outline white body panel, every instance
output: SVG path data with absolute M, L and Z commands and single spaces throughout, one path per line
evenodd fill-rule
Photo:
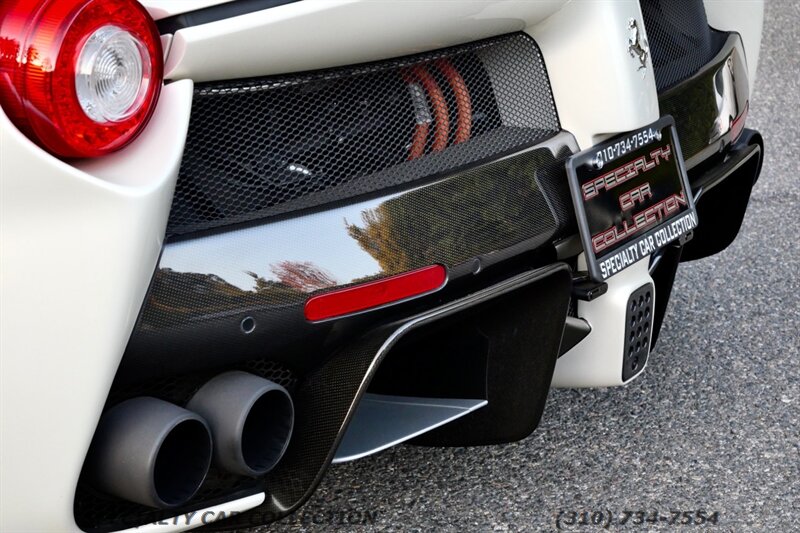
M 628 52 L 629 20 L 635 20 L 639 29 L 644 29 L 640 7 L 637 1 L 577 1 L 570 4 L 540 25 L 527 30 L 536 40 L 544 55 L 562 127 L 575 135 L 581 149 L 585 149 L 612 134 L 636 129 L 655 121 L 659 116 L 658 103 L 652 64 L 648 54 L 645 67 L 640 69 L 640 61 Z M 566 35 L 565 28 L 571 28 Z
M 73 496 L 82 464 L 110 386 L 152 276 L 159 255 L 187 127 L 193 83 L 186 81 L 166 86 L 150 126 L 131 146 L 112 156 L 83 165 L 83 171 L 47 155 L 15 129 L 0 110 L 0 191 L 2 259 L 0 282 L 0 353 L 2 370 L 0 392 L 2 447 L 0 451 L 2 507 L 0 531 L 62 531 L 76 528 L 73 519 Z
M 453 45 L 524 29 L 552 15 L 567 0 L 545 0 L 534 2 L 514 2 L 498 0 L 448 1 L 409 1 L 305 0 L 272 9 L 177 31 L 164 76 L 172 79 L 191 78 L 197 82 L 215 79 L 239 78 L 318 69 L 400 56 Z
M 759 57 L 764 14 L 764 0 L 703 0 L 709 24 L 713 28 L 724 31 L 734 31 L 740 33 L 744 45 L 748 70 L 748 76 L 750 93 L 752 95 Z
M 578 315 L 590 323 L 592 330 L 586 338 L 558 359 L 552 382 L 552 387 L 605 387 L 622 385 L 622 370 L 625 338 L 626 316 L 630 294 L 646 283 L 653 283 L 648 270 L 649 258 L 641 260 L 632 266 L 608 279 L 608 292 L 592 302 L 578 301 Z

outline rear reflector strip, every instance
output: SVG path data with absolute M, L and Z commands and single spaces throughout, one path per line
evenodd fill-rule
M 426 267 L 375 281 L 330 292 L 310 298 L 305 305 L 304 311 L 306 319 L 310 321 L 319 321 L 342 316 L 398 302 L 433 292 L 442 288 L 447 280 L 447 273 L 445 268 L 439 264 Z

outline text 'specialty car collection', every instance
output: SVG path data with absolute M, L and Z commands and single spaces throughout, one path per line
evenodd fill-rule
M 2 433 L 2 530 L 111 532 L 241 528 L 272 522 L 301 508 L 332 463 L 355 460 L 403 442 L 431 446 L 491 445 L 524 439 L 537 427 L 550 388 L 623 386 L 643 372 L 658 337 L 678 265 L 720 252 L 736 238 L 762 162 L 763 138 L 745 126 L 759 53 L 764 5 L 734 0 L 567 1 L 445 0 L 3 0 L 0 4 L 0 101 Z

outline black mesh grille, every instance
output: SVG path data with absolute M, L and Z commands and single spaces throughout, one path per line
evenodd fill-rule
M 706 14 L 702 0 L 641 0 L 641 6 L 655 72 L 656 85 L 660 92 L 690 77 L 704 65 L 711 61 L 724 44 L 726 34 L 712 29 L 708 25 Z
M 534 41 L 522 33 L 415 56 L 346 68 L 277 77 L 197 84 L 188 136 L 167 232 L 175 235 L 252 220 L 341 200 L 457 169 L 531 145 L 555 134 L 560 128 L 542 57 Z
M 165 378 L 141 383 L 119 386 L 115 383 L 112 387 L 107 402 L 107 407 L 115 405 L 127 399 L 143 395 L 156 397 L 180 405 L 185 405 L 199 388 L 207 381 L 221 372 L 227 370 L 242 370 L 263 377 L 280 385 L 290 391 L 294 388 L 297 380 L 292 371 L 281 364 L 270 360 L 257 359 L 244 361 L 227 369 L 200 372 Z
M 87 531 L 108 531 L 137 526 L 175 516 L 178 511 L 155 509 L 102 494 L 93 489 L 81 479 L 77 488 L 74 507 L 75 519 L 78 526 Z M 139 396 L 153 396 L 180 405 L 185 405 L 191 397 L 203 384 L 222 370 L 203 372 L 157 380 L 139 384 L 123 386 L 112 385 L 106 408 L 128 399 Z M 195 509 L 210 506 L 222 497 L 226 501 L 230 500 L 230 494 L 251 490 L 255 491 L 257 484 L 253 479 L 228 473 L 212 465 L 204 482 L 197 494 L 193 498 L 191 504 Z M 293 393 L 298 380 L 291 370 L 273 361 L 259 359 L 243 362 L 231 368 L 242 370 L 258 375 L 281 385 Z

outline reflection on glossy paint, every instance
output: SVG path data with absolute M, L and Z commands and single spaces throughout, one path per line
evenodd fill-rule
M 305 301 L 310 294 L 411 270 L 431 264 L 442 264 L 449 268 L 533 239 L 537 245 L 550 241 L 562 227 L 545 198 L 541 183 L 561 182 L 564 160 L 571 152 L 566 143 L 573 138 L 564 133 L 558 142 L 453 175 L 400 193 L 283 221 L 167 244 L 145 309 L 142 327 L 156 328 L 248 311 L 296 305 Z
M 385 201 L 375 208 L 363 210 L 360 225 L 348 224 L 348 232 L 380 265 L 384 273 L 390 274 L 411 270 L 429 264 L 440 263 L 453 266 L 479 255 L 503 249 L 532 236 L 546 234 L 554 229 L 555 221 L 547 207 L 537 179 L 539 172 L 550 170 L 555 160 L 548 149 L 534 151 L 484 167 L 465 172 L 409 194 Z
M 280 283 L 288 287 L 304 293 L 310 293 L 315 291 L 338 286 L 336 279 L 323 269 L 308 261 L 301 262 L 295 261 L 282 261 L 278 263 L 271 265 L 270 269 L 278 279 Z
M 740 48 L 741 42 L 738 35 L 731 35 L 713 63 L 690 79 L 662 94 L 659 99 L 661 114 L 674 116 L 684 158 L 689 169 L 695 157 L 699 160 L 705 157 L 702 153 L 705 149 L 714 150 L 719 140 L 729 132 L 733 121 L 743 110 L 749 94 L 746 72 L 746 68 Z
M 716 139 L 728 131 L 737 115 L 737 106 L 735 90 L 735 77 L 733 63 L 733 57 L 729 57 L 725 62 L 723 66 L 718 69 L 714 77 L 714 82 L 715 98 L 717 109 L 717 117 L 710 133 L 710 139 Z

